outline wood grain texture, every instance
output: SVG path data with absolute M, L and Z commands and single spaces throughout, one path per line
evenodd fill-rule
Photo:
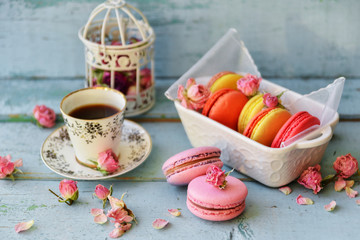
M 337 193 L 329 186 L 318 195 L 314 195 L 298 184 L 291 184 L 293 191 L 290 195 L 286 196 L 276 189 L 269 188 L 254 182 L 246 182 L 249 192 L 246 202 L 247 206 L 242 215 L 232 220 L 224 222 L 211 222 L 200 219 L 191 214 L 186 207 L 186 187 L 175 187 L 165 183 L 112 182 L 114 187 L 114 196 L 120 198 L 123 192 L 127 193 L 124 199 L 126 204 L 136 215 L 139 224 L 133 226 L 121 239 L 197 239 L 201 240 L 224 239 L 300 239 L 307 233 L 306 239 L 352 239 L 356 231 L 358 215 L 358 207 L 353 199 L 349 199 L 344 192 Z M 62 203 L 58 203 L 56 197 L 49 193 L 48 188 L 58 192 L 58 181 L 23 181 L 19 180 L 14 182 L 8 181 L 0 181 L 0 233 L 6 239 L 49 239 L 53 240 L 68 239 L 109 239 L 108 235 L 113 228 L 113 224 L 109 222 L 103 225 L 99 225 L 93 222 L 93 218 L 90 213 L 90 208 L 101 208 L 102 202 L 92 196 L 95 186 L 99 183 L 109 186 L 110 182 L 78 182 L 79 198 L 71 207 Z M 17 234 L 14 230 L 14 226 L 19 222 L 32 220 L 36 222 L 30 230 Z M 296 197 L 300 194 L 313 199 L 316 204 L 307 206 L 296 205 Z M 157 218 L 163 218 L 170 222 L 166 228 L 158 230 L 152 228 L 152 222 Z M 326 212 L 323 207 L 335 198 L 337 202 L 337 207 L 334 212 Z M 175 218 L 166 211 L 171 208 L 181 208 L 182 216 Z M 335 226 L 341 223 L 341 229 L 328 226 Z M 110 209 L 107 204 L 106 210 Z
M 169 1 L 157 0 L 152 1 L 140 0 L 133 0 L 128 2 L 139 8 L 146 15 L 154 29 L 157 37 L 155 45 L 156 77 L 178 77 L 194 64 L 229 28 L 233 27 L 237 29 L 264 77 L 334 77 L 341 75 L 348 77 L 360 77 L 360 60 L 358 39 L 360 39 L 360 17 L 358 13 L 360 2 L 356 0 L 333 1 L 311 0 L 278 0 L 274 1 L 258 0 L 230 0 L 226 1 L 200 0 Z M 2 52 L 0 78 L 20 78 L 75 77 L 84 75 L 84 59 L 83 46 L 77 36 L 78 29 L 85 24 L 92 9 L 102 2 L 101 0 L 59 1 L 16 0 L 0 2 L 0 52 Z

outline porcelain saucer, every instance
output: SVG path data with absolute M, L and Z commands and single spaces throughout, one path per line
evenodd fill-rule
M 44 142 L 41 149 L 41 156 L 43 161 L 48 168 L 54 172 L 67 178 L 79 180 L 97 180 L 110 178 L 124 174 L 134 169 L 146 160 L 150 153 L 152 148 L 152 144 L 151 137 L 143 127 L 136 123 L 125 119 L 122 131 L 121 142 L 121 152 L 119 160 L 120 166 L 119 170 L 115 172 L 105 176 L 100 172 L 79 164 L 76 160 L 74 150 L 67 131 L 66 126 L 62 126 L 50 134 Z

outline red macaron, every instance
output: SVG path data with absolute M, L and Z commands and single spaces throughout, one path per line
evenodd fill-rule
M 312 115 L 305 111 L 302 111 L 295 114 L 284 124 L 275 137 L 271 145 L 271 147 L 276 148 L 280 148 L 282 144 L 290 139 L 295 137 L 297 139 L 303 136 L 302 132 L 303 133 L 307 133 L 306 129 L 307 130 L 311 130 L 310 129 L 315 126 L 320 125 L 320 120 L 316 117 Z
M 203 109 L 202 114 L 230 128 L 237 131 L 238 118 L 242 110 L 248 99 L 242 92 L 236 90 L 230 89 L 221 89 L 212 94 L 210 98 L 207 101 Z

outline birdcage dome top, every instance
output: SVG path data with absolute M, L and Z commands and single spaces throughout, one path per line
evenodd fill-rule
M 127 49 L 141 46 L 147 43 L 151 43 L 155 40 L 155 35 L 145 16 L 140 10 L 129 4 L 124 0 L 108 0 L 99 5 L 92 11 L 86 24 L 79 31 L 79 37 L 84 43 L 90 47 L 96 47 L 101 45 L 111 49 Z

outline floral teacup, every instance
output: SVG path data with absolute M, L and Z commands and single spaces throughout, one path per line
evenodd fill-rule
M 110 88 L 102 87 L 93 87 L 91 88 L 86 88 L 75 91 L 69 94 L 63 98 L 60 105 L 60 109 L 74 149 L 77 161 L 86 165 L 89 163 L 97 160 L 100 153 L 110 149 L 118 157 L 120 153 L 120 145 L 121 135 L 124 118 L 124 114 L 126 106 L 126 98 L 121 92 Z M 102 106 L 114 109 L 112 113 L 105 115 L 100 114 L 101 117 L 92 116 L 92 118 L 85 115 L 95 113 L 99 110 L 95 108 L 91 108 L 91 106 Z M 81 108 L 85 109 L 84 115 L 76 115 L 75 112 Z

